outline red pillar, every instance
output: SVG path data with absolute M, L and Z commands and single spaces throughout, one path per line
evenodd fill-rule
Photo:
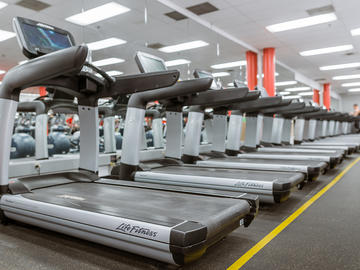
M 327 83 L 323 85 L 323 104 L 329 111 L 331 104 L 330 87 L 330 83 Z
M 320 93 L 319 93 L 320 91 L 316 89 L 314 89 L 313 92 L 313 101 L 316 103 L 320 105 Z
M 257 54 L 251 51 L 247 51 L 246 54 L 246 58 L 247 64 L 246 68 L 247 76 L 247 81 L 248 87 L 250 90 L 254 90 L 257 84 Z
M 46 87 L 39 87 L 39 92 L 40 96 L 45 96 L 47 94 Z
M 263 86 L 266 90 L 269 96 L 274 96 L 275 94 L 275 48 L 264 48 L 263 51 L 263 71 L 264 75 L 263 82 Z

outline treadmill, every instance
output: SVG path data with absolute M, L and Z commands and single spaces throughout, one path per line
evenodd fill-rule
M 312 121 L 316 121 L 316 125 L 311 129 L 315 129 L 315 131 L 311 131 L 316 134 L 309 137 L 309 142 L 302 142 L 301 145 L 306 146 L 311 146 L 333 147 L 333 146 L 338 147 L 348 147 L 350 152 L 355 152 L 359 150 L 360 146 L 360 140 L 351 142 L 351 140 L 348 141 L 350 130 L 349 131 L 350 123 L 355 119 L 345 113 L 342 118 L 344 126 L 342 132 L 345 136 L 335 137 L 330 137 L 330 131 L 329 133 L 328 122 L 337 114 L 334 112 L 329 112 L 325 109 L 321 109 L 317 112 L 311 113 L 304 115 L 312 120 Z
M 235 156 L 239 153 L 243 114 L 243 109 L 256 107 L 256 103 L 262 107 L 264 112 L 270 109 L 280 112 L 305 107 L 304 103 L 289 103 L 292 101 L 285 101 L 278 97 L 266 97 L 259 100 L 250 101 L 238 104 L 232 105 L 227 109 L 232 110 L 229 122 L 228 131 L 226 135 L 226 128 L 220 128 L 226 125 L 227 118 L 221 116 L 222 111 L 214 112 L 212 133 L 213 141 L 211 152 L 201 152 L 201 160 L 194 159 L 194 163 L 198 165 L 225 168 L 249 169 L 254 170 L 278 171 L 291 172 L 299 172 L 303 173 L 308 181 L 315 181 L 328 167 L 327 163 L 322 161 L 292 160 L 260 159 L 241 159 Z M 212 75 L 200 70 L 195 70 L 194 74 L 195 78 L 208 77 Z M 227 137 L 227 145 L 224 144 Z M 276 105 L 276 108 L 270 107 Z M 248 109 L 248 114 L 251 113 Z M 190 127 L 193 129 L 196 127 Z
M 131 96 L 129 101 L 123 141 L 124 145 L 121 158 L 120 165 L 113 169 L 112 176 L 118 175 L 120 179 L 127 179 L 142 182 L 168 184 L 180 186 L 207 188 L 218 190 L 239 191 L 259 195 L 262 202 L 283 202 L 288 198 L 292 190 L 304 181 L 304 175 L 300 173 L 274 172 L 269 172 L 250 170 L 229 169 L 210 167 L 202 167 L 194 165 L 186 165 L 181 161 L 182 131 L 182 106 L 190 106 L 190 111 L 188 115 L 188 122 L 191 126 L 186 128 L 186 133 L 184 147 L 184 154 L 190 151 L 194 157 L 199 155 L 200 136 L 205 107 L 221 107 L 232 102 L 257 98 L 258 92 L 249 93 L 248 88 L 237 88 L 224 90 L 211 90 L 188 97 L 177 98 L 176 93 L 161 99 L 159 95 L 155 93 L 151 96 L 148 92 L 135 94 Z M 134 135 L 141 133 L 141 124 L 144 118 L 128 118 L 131 114 L 143 115 L 147 103 L 156 99 L 165 106 L 167 104 L 167 129 L 165 158 L 151 160 L 140 164 L 137 154 L 139 142 Z M 162 59 L 139 51 L 135 57 L 141 72 L 165 71 L 166 67 Z M 186 142 L 193 139 L 197 142 L 192 145 Z M 201 78 L 200 80 L 213 80 L 209 78 Z M 194 93 L 199 92 L 193 88 Z
M 315 137 L 316 121 L 309 116 L 312 114 L 317 113 L 320 109 L 320 107 L 314 106 L 311 103 L 306 105 L 303 109 L 294 110 L 292 111 L 288 111 L 283 114 L 282 118 L 296 118 L 294 135 L 294 144 L 291 146 L 289 142 L 285 142 L 288 148 L 294 149 L 306 149 L 318 151 L 325 151 L 329 150 L 333 151 L 334 150 L 343 155 L 344 157 L 351 152 L 348 147 L 344 146 L 335 146 L 330 148 L 325 146 L 315 146 L 313 147 L 301 145 L 301 142 L 310 140 Z
M 324 150 L 322 151 L 314 150 L 314 151 L 303 149 L 299 149 L 292 151 L 292 149 L 267 147 L 261 147 L 261 140 L 263 125 L 263 115 L 261 112 L 264 108 L 264 104 L 267 108 L 288 105 L 288 104 L 283 102 L 281 97 L 275 97 L 268 97 L 260 99 L 248 104 L 248 106 L 244 107 L 239 106 L 239 110 L 246 114 L 246 132 L 244 145 L 239 148 L 244 152 L 238 155 L 237 157 L 249 159 L 267 159 L 288 160 L 319 161 L 328 163 L 331 169 L 340 163 L 343 157 L 343 153 L 339 153 L 335 151 L 328 151 Z M 287 121 L 283 123 L 283 128 L 277 130 L 282 130 L 281 136 L 287 137 L 286 139 L 290 141 L 291 121 Z
M 99 98 L 132 94 L 159 88 L 170 91 L 179 77 L 179 71 L 169 71 L 114 77 L 86 61 L 88 50 L 86 45 L 75 46 L 71 33 L 53 26 L 17 16 L 13 22 L 20 46 L 26 56 L 33 59 L 24 64 L 16 66 L 7 72 L 0 87 L 0 123 L 7 123 L 8 129 L 0 129 L 0 192 L 0 221 L 5 224 L 10 220 L 14 220 L 66 234 L 176 265 L 188 263 L 201 257 L 209 246 L 219 241 L 240 225 L 248 226 L 256 214 L 258 206 L 256 197 L 239 193 L 192 188 L 172 189 L 162 185 L 143 184 L 127 181 L 112 180 L 118 184 L 102 183 L 98 175 L 98 153 L 99 149 L 98 110 L 97 103 Z M 80 165 L 78 170 L 16 179 L 9 179 L 8 175 L 11 137 L 20 91 L 26 88 L 39 85 L 51 87 L 77 97 L 82 138 L 82 146 L 80 150 Z M 205 79 L 192 82 L 199 90 L 208 88 L 210 81 Z M 137 116 L 130 113 L 127 121 Z M 95 73 L 102 75 L 100 79 Z

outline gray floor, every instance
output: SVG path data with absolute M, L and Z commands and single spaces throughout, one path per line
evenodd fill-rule
M 359 180 L 360 168 L 360 162 L 349 171 L 347 175 L 321 198 L 247 263 L 242 269 L 360 269 L 360 250 L 357 245 L 360 241 L 360 227 L 358 223 L 360 216 L 359 197 L 360 184 Z M 127 253 L 52 232 L 21 224 L 12 223 L 8 226 L 0 226 L 0 269 L 10 270 L 15 269 L 85 269 L 89 270 L 102 269 L 167 269 L 172 267 L 138 256 Z M 310 185 L 305 186 L 303 190 L 293 193 L 292 197 L 286 203 L 274 205 L 263 205 L 257 218 L 249 228 L 240 228 L 216 245 L 209 249 L 206 255 L 200 260 L 182 269 L 225 269 L 229 266 L 319 190 L 328 183 L 344 168 L 358 156 L 354 156 L 344 161 L 342 165 Z

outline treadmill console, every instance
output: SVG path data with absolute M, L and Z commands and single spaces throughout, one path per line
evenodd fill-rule
M 212 78 L 213 80 L 210 89 L 213 90 L 220 90 L 222 89 L 222 85 L 221 85 L 220 81 L 217 82 L 211 73 L 206 71 L 202 70 L 195 69 L 193 74 L 195 78 Z
M 18 42 L 25 56 L 31 59 L 46 54 L 59 50 L 71 47 L 75 44 L 73 37 L 69 32 L 51 25 L 46 24 L 38 22 L 28 19 L 20 17 L 15 17 L 13 20 L 13 27 L 17 35 Z
M 135 58 L 135 60 L 141 73 L 158 72 L 167 70 L 164 60 L 153 55 L 142 52 L 137 52 Z

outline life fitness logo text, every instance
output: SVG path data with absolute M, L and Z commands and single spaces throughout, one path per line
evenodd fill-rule
M 125 223 L 123 223 L 117 227 L 116 230 L 126 233 L 130 234 L 150 237 L 154 238 L 157 236 L 158 232 L 150 230 L 150 229 L 142 227 L 129 224 Z

